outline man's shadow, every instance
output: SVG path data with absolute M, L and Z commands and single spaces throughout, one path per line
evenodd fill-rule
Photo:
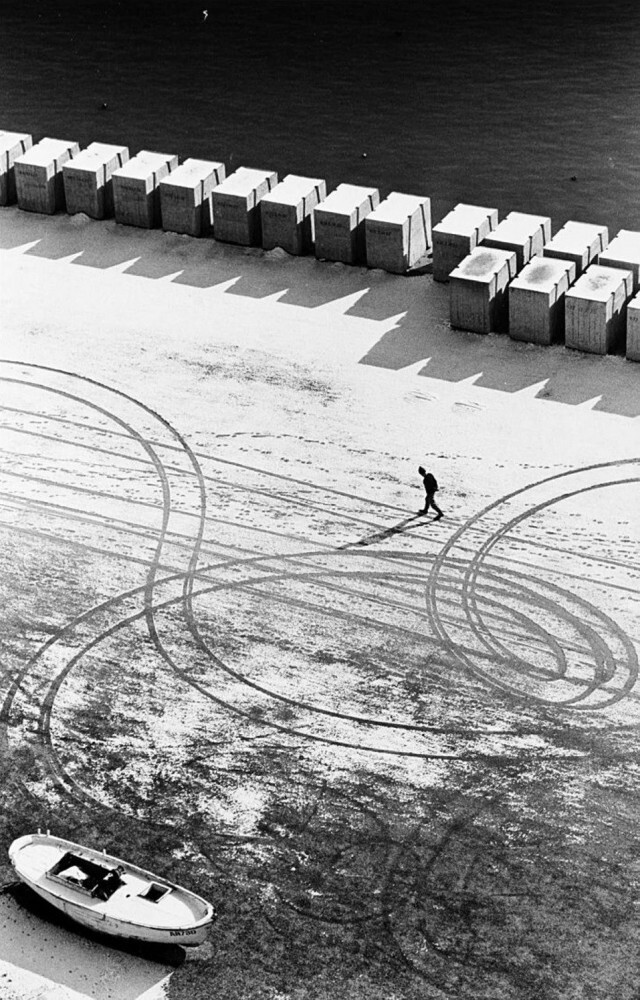
M 339 551 L 357 546 L 361 547 L 370 545 L 376 542 L 382 541 L 397 534 L 401 534 L 425 523 L 422 519 L 425 512 L 420 511 L 410 517 L 405 519 L 390 527 L 354 542 L 347 543 L 338 547 Z

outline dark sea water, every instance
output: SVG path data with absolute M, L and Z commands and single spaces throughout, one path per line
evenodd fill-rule
M 156 0 L 123 2 L 2 0 L 0 19 L 0 128 L 79 141 L 83 147 L 93 140 L 127 143 L 132 154 L 142 148 L 225 161 L 228 172 L 241 165 L 326 178 L 330 188 L 344 181 L 431 196 L 434 222 L 460 200 L 495 207 L 551 215 L 554 230 L 569 218 L 609 225 L 611 236 L 620 228 L 640 229 L 640 4 L 638 0 L 505 2 L 333 0 Z

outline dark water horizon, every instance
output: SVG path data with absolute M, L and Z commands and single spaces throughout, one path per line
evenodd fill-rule
M 131 155 L 143 148 L 223 161 L 229 173 L 241 165 L 324 178 L 331 189 L 343 182 L 430 196 L 434 222 L 460 201 L 498 207 L 501 217 L 513 210 L 550 215 L 555 232 L 568 218 L 608 225 L 611 237 L 620 228 L 640 230 L 640 9 L 637 0 L 615 0 L 611 4 L 543 1 L 528 5 L 489 0 L 483 4 L 454 0 L 445 4 L 412 0 L 237 0 L 233 2 L 98 1 L 3 5 L 0 15 L 0 128 L 78 141 L 83 148 L 93 140 L 128 144 Z

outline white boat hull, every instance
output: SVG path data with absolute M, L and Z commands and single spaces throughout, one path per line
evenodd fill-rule
M 215 915 L 210 903 L 188 890 L 162 879 L 134 865 L 58 838 L 39 834 L 21 837 L 11 845 L 9 854 L 16 873 L 23 883 L 48 904 L 75 922 L 91 930 L 118 938 L 162 945 L 173 944 L 190 947 L 204 943 Z M 107 871 L 112 876 L 114 863 L 122 864 L 118 887 L 103 895 L 96 891 L 89 891 L 83 883 L 83 876 Z
M 87 928 L 103 934 L 120 938 L 158 944 L 175 944 L 185 946 L 196 946 L 204 943 L 208 938 L 209 925 L 200 928 L 170 929 L 139 926 L 75 904 L 52 893 L 44 891 L 42 887 L 31 883 L 24 879 L 24 883 L 41 898 L 75 922 Z

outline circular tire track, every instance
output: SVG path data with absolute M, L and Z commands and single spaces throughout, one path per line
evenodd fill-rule
M 434 562 L 427 584 L 426 603 L 436 632 L 449 651 L 464 667 L 496 688 L 543 704 L 590 709 L 600 709 L 613 705 L 631 692 L 638 678 L 638 659 L 635 647 L 623 629 L 609 616 L 590 602 L 549 582 L 534 581 L 528 574 L 485 566 L 497 544 L 508 539 L 510 532 L 533 516 L 553 505 L 593 490 L 638 483 L 640 476 L 598 481 L 599 475 L 619 466 L 637 464 L 637 458 L 603 463 L 556 475 L 516 491 L 488 506 L 454 533 Z M 539 667 L 511 653 L 512 668 L 502 675 L 497 668 L 511 652 L 490 628 L 481 609 L 485 601 L 484 579 L 494 580 L 506 599 L 505 604 L 526 630 L 550 634 L 549 652 L 556 662 L 555 671 L 550 671 L 547 683 L 543 683 Z M 527 502 L 528 495 L 570 479 L 579 479 L 575 488 L 547 497 L 507 520 L 487 536 L 482 544 L 461 556 L 468 532 L 482 526 L 483 519 L 504 507 L 508 510 L 515 500 Z M 489 670 L 479 663 L 477 654 L 471 654 L 454 640 L 439 608 L 443 579 L 456 587 L 463 616 L 458 629 L 466 629 L 489 654 L 496 657 L 494 668 Z M 585 678 L 575 671 L 568 677 L 567 661 L 560 643 L 553 638 L 549 626 L 541 628 L 528 609 L 533 609 L 541 617 L 556 623 L 559 631 L 568 631 L 581 639 L 590 656 L 590 676 Z M 527 604 L 527 615 L 512 608 L 513 603 Z
M 22 670 L 15 675 L 0 710 L 3 743 L 7 745 L 9 719 L 13 703 L 27 676 L 48 651 L 81 624 L 90 623 L 99 615 L 115 609 L 138 592 L 144 595 L 144 607 L 143 612 L 151 635 L 155 630 L 150 598 L 153 592 L 162 551 L 168 531 L 171 512 L 171 495 L 167 473 L 155 449 L 143 434 L 113 411 L 87 398 L 58 387 L 17 378 L 3 377 L 4 382 L 24 385 L 29 388 L 52 393 L 93 410 L 117 425 L 131 439 L 142 448 L 153 465 L 160 484 L 162 500 L 161 521 L 154 555 L 143 587 L 130 590 L 102 603 L 56 631 L 30 659 Z M 206 513 L 206 493 L 201 472 L 195 456 L 182 436 L 162 417 L 144 404 L 125 393 L 105 385 L 93 379 L 50 367 L 13 362 L 2 362 L 73 380 L 74 385 L 78 383 L 96 388 L 137 408 L 171 434 L 173 439 L 178 441 L 196 474 L 200 500 L 200 513 L 197 532 L 186 573 L 192 572 L 197 563 Z M 88 807 L 105 807 L 72 779 L 61 766 L 51 742 L 50 723 L 55 697 L 63 681 L 80 658 L 77 654 L 54 677 L 42 702 L 38 724 L 38 735 L 51 773 L 67 791 L 73 789 L 75 796 L 81 798 Z M 101 631 L 100 637 L 87 644 L 87 648 L 94 646 L 100 639 L 122 627 L 122 617 L 116 623 Z
M 110 599 L 65 626 L 49 639 L 27 665 L 26 672 L 53 646 L 80 624 L 98 624 L 101 615 L 120 609 L 119 619 L 98 626 L 98 631 L 51 679 L 41 707 L 39 733 L 52 772 L 61 786 L 93 808 L 104 806 L 68 774 L 58 758 L 51 740 L 51 720 L 57 694 L 67 676 L 89 651 L 120 630 L 143 617 L 156 651 L 175 674 L 205 697 L 236 716 L 253 721 L 251 715 L 218 695 L 192 676 L 175 658 L 162 638 L 157 616 L 165 607 L 181 606 L 186 627 L 196 650 L 207 657 L 213 666 L 239 683 L 259 691 L 266 696 L 320 716 L 333 717 L 357 727 L 399 730 L 416 733 L 449 735 L 468 738 L 470 734 L 453 728 L 421 726 L 387 719 L 368 718 L 353 713 L 333 711 L 300 699 L 284 697 L 227 666 L 205 640 L 195 615 L 194 598 L 214 591 L 256 587 L 276 581 L 312 579 L 322 580 L 323 586 L 331 588 L 325 576 L 377 580 L 387 575 L 380 571 L 340 571 L 327 567 L 320 570 L 264 572 L 259 576 L 244 575 L 239 581 L 224 581 L 196 590 L 196 581 L 201 581 L 205 573 L 242 569 L 244 574 L 252 566 L 273 563 L 274 559 L 289 565 L 306 560 L 313 562 L 328 554 L 317 549 L 285 557 L 268 555 L 226 560 L 207 567 L 198 568 L 206 515 L 205 480 L 196 457 L 179 433 L 161 416 L 134 398 L 91 379 L 42 366 L 21 365 L 88 384 L 132 404 L 171 435 L 173 450 L 181 449 L 188 461 L 190 474 L 195 475 L 200 501 L 200 513 L 192 550 L 185 571 L 159 578 L 161 552 L 169 531 L 171 500 L 168 473 L 156 450 L 143 435 L 113 411 L 81 396 L 35 382 L 34 388 L 58 393 L 96 410 L 122 428 L 121 433 L 143 447 L 155 469 L 162 491 L 162 520 L 155 551 L 144 585 Z M 535 484 L 506 497 L 487 508 L 460 528 L 435 560 L 429 579 L 427 609 L 438 639 L 449 653 L 467 668 L 473 663 L 474 672 L 493 685 L 520 694 L 519 688 L 495 675 L 498 670 L 509 671 L 514 659 L 507 646 L 488 626 L 479 606 L 514 623 L 518 631 L 527 630 L 537 645 L 544 644 L 551 650 L 555 665 L 554 669 L 545 669 L 517 658 L 530 685 L 532 677 L 539 684 L 558 682 L 568 671 L 564 647 L 551 631 L 528 615 L 513 609 L 506 598 L 504 579 L 498 573 L 484 569 L 484 563 L 492 549 L 514 526 L 544 507 L 574 494 L 564 494 L 528 510 L 493 533 L 471 558 L 452 554 L 453 546 L 490 511 L 539 485 Z M 616 669 L 612 652 L 599 632 L 616 628 L 615 624 L 591 606 L 555 585 L 546 585 L 554 594 L 555 600 L 543 597 L 531 585 L 534 581 L 525 574 L 511 573 L 518 580 L 518 594 L 547 612 L 553 609 L 558 614 L 558 601 L 567 605 L 573 601 L 582 613 L 596 618 L 598 629 L 589 626 L 578 628 L 580 615 L 563 611 L 560 616 L 565 624 L 569 623 L 592 654 L 596 665 L 594 676 L 588 689 L 565 699 L 566 704 L 584 699 L 613 678 Z M 462 753 L 414 752 L 407 748 L 395 750 L 351 740 L 331 739 L 309 730 L 302 730 L 268 719 L 260 722 L 287 736 L 370 752 L 443 759 L 494 755 L 467 751 Z M 447 602 L 451 605 L 450 595 L 461 595 L 461 602 L 466 614 L 466 626 L 485 648 L 482 654 L 453 641 L 437 600 L 437 592 L 447 591 Z M 627 679 L 619 693 L 608 695 L 604 704 L 609 704 L 632 689 L 637 673 L 637 660 L 633 661 L 635 652 L 626 636 L 618 628 L 617 638 L 627 651 Z M 415 580 L 416 567 L 409 573 L 398 572 L 398 565 L 406 560 L 406 553 L 380 555 L 358 552 L 358 559 L 368 556 L 375 561 L 393 561 L 396 570 L 391 574 L 396 583 L 403 579 Z M 143 609 L 122 615 L 123 605 L 141 593 L 143 597 Z M 0 716 L 6 727 L 8 712 L 21 681 L 17 678 Z M 327 614 L 348 617 L 362 624 L 362 618 L 332 609 Z M 393 627 L 368 618 L 367 625 L 388 630 Z M 314 605 L 307 602 L 289 600 L 293 604 L 314 610 Z M 578 470 L 541 481 L 546 482 L 585 471 Z M 479 661 L 491 661 L 492 669 L 477 665 Z M 423 556 L 417 566 L 424 573 L 425 562 Z M 480 577 L 490 583 L 480 589 Z M 31 385 L 19 378 L 8 381 Z M 173 586 L 173 594 L 160 594 Z M 607 467 L 623 463 L 607 463 Z
M 171 581 L 183 583 L 181 598 L 164 601 L 165 605 L 180 600 L 185 604 L 191 600 L 200 546 L 202 539 L 205 514 L 204 482 L 195 458 L 186 445 L 184 449 L 197 473 L 201 500 L 201 511 L 198 532 L 186 571 L 158 580 L 157 575 L 163 543 L 168 532 L 171 504 L 168 476 L 155 448 L 150 445 L 144 435 L 110 409 L 74 392 L 37 382 L 26 382 L 22 377 L 5 380 L 54 394 L 91 408 L 121 428 L 120 433 L 142 446 L 155 468 L 162 490 L 162 522 L 158 535 L 154 559 L 150 567 L 144 587 L 129 590 L 101 603 L 55 632 L 14 679 L 11 689 L 5 700 L 0 717 L 4 723 L 4 736 L 6 741 L 8 720 L 13 702 L 27 675 L 46 654 L 64 639 L 70 639 L 79 626 L 94 627 L 106 616 L 110 620 L 106 627 L 99 625 L 98 631 L 62 668 L 55 671 L 41 705 L 38 733 L 49 769 L 59 786 L 87 807 L 97 808 L 105 806 L 76 781 L 61 764 L 51 739 L 51 720 L 57 695 L 66 678 L 87 653 L 105 639 L 144 616 L 151 637 L 158 652 L 177 674 L 184 680 L 184 671 L 175 663 L 160 639 L 155 620 L 157 610 L 154 596 L 159 586 Z M 87 384 L 134 404 L 147 416 L 159 421 L 178 441 L 183 439 L 159 415 L 128 395 L 109 388 L 94 380 L 64 371 L 20 364 L 20 368 L 31 367 L 73 380 L 74 384 Z M 144 610 L 123 617 L 121 613 L 114 623 L 112 614 L 137 597 L 140 592 L 144 595 Z M 246 714 L 206 691 L 206 695 L 228 710 L 247 718 Z M 289 735 L 313 738 L 312 734 L 302 733 L 285 726 L 276 726 L 280 731 Z M 260 556 L 239 561 L 251 564 L 256 562 L 271 561 L 273 557 Z M 377 720 L 353 719 L 351 721 L 367 726 L 376 724 Z M 302 556 L 318 557 L 315 550 Z M 337 745 L 349 745 L 334 741 L 327 741 Z M 228 564 L 236 565 L 239 560 L 233 560 Z M 192 615 L 188 624 L 195 623 Z

